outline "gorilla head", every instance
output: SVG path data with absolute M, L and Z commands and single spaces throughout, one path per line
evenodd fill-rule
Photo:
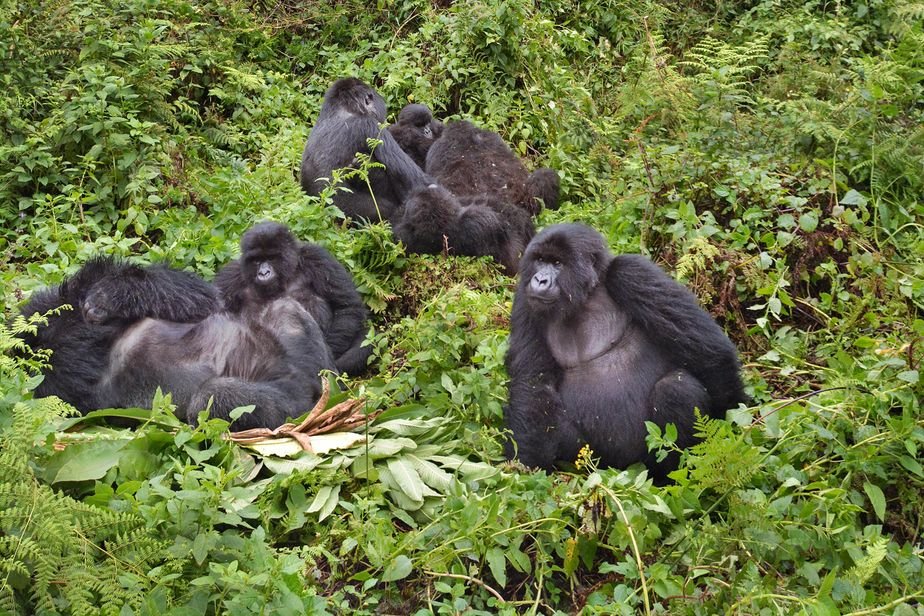
M 319 121 L 346 114 L 371 118 L 380 123 L 384 122 L 386 117 L 386 105 L 384 99 L 372 88 L 357 78 L 349 77 L 334 82 L 325 93 L 319 116 Z
M 612 259 L 601 235 L 588 227 L 577 224 L 563 224 L 550 227 L 537 234 L 526 250 L 520 275 L 520 288 L 531 310 L 536 313 L 556 312 L 564 316 L 569 316 L 579 311 L 585 304 L 590 293 L 599 285 L 600 279 Z
M 243 279 L 256 293 L 261 298 L 266 300 L 275 298 L 283 294 L 298 268 L 298 241 L 285 225 L 274 222 L 263 222 L 253 227 L 244 234 L 241 240 L 241 266 Z
M 442 135 L 444 124 L 434 119 L 429 108 L 421 104 L 409 104 L 404 107 L 399 114 L 396 123 L 390 126 L 389 130 L 397 142 L 421 168 L 425 167 L 427 154 L 434 141 Z

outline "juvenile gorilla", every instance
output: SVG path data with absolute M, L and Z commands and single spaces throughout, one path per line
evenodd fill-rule
M 471 256 L 489 256 L 502 265 L 509 275 L 516 275 L 520 257 L 535 232 L 530 214 L 521 209 L 490 196 L 475 196 L 457 197 L 441 186 L 432 185 L 414 192 L 406 203 L 402 217 L 394 226 L 394 236 L 404 243 L 408 252 L 422 254 L 439 254 L 446 248 L 453 254 Z
M 344 78 L 335 82 L 325 94 L 317 122 L 311 131 L 303 152 L 301 167 L 301 186 L 309 195 L 318 195 L 331 179 L 333 170 L 352 167 L 357 153 L 369 153 L 368 138 L 374 138 L 383 141 L 372 152 L 373 160 L 382 164 L 384 168 L 376 167 L 369 170 L 369 187 L 362 178 L 349 178 L 344 182 L 349 191 L 338 190 L 333 198 L 336 206 L 353 219 L 379 220 L 379 212 L 384 219 L 389 219 L 414 187 L 427 184 L 423 170 L 407 155 L 389 131 L 379 128 L 386 118 L 386 107 L 383 98 L 369 86 L 356 78 Z
M 38 328 L 36 335 L 24 335 L 24 341 L 34 350 L 51 350 L 50 366 L 36 392 L 37 397 L 56 395 L 84 413 L 104 406 L 99 399 L 98 385 L 109 364 L 109 353 L 115 341 L 128 324 L 147 317 L 183 322 L 199 321 L 219 309 L 219 299 L 215 288 L 193 274 L 159 265 L 144 267 L 121 262 L 110 257 L 98 257 L 89 261 L 75 274 L 57 286 L 37 291 L 22 309 L 22 314 L 44 313 L 65 305 L 73 307 L 48 318 L 48 323 Z
M 559 177 L 553 169 L 541 168 L 530 174 L 523 163 L 503 141 L 497 133 L 481 129 L 466 121 L 457 121 L 446 125 L 440 138 L 434 142 L 427 153 L 426 172 L 437 182 L 457 196 L 490 196 L 515 205 L 534 215 L 543 207 L 557 210 L 559 194 Z
M 693 444 L 694 407 L 713 417 L 723 417 L 726 410 L 745 400 L 736 348 L 712 318 L 697 305 L 694 295 L 642 255 L 611 255 L 601 235 L 587 226 L 570 224 L 551 226 L 534 237 L 523 258 L 512 312 L 510 343 L 506 364 L 510 378 L 510 398 L 505 417 L 516 445 L 509 444 L 507 457 L 517 456 L 525 465 L 551 469 L 556 461 L 574 461 L 581 446 L 587 443 L 605 466 L 624 467 L 643 460 L 659 478 L 676 465 L 676 458 L 657 464 L 647 450 L 645 421 L 676 424 L 680 448 Z
M 420 104 L 408 104 L 399 113 L 396 123 L 389 126 L 389 131 L 401 147 L 421 169 L 425 167 L 427 153 L 435 141 L 442 135 L 444 127 L 443 123 L 433 118 L 432 113 L 427 106 Z
M 263 222 L 248 230 L 241 239 L 241 257 L 225 266 L 218 274 L 215 281 L 227 309 L 232 313 L 240 313 L 246 306 L 259 305 L 280 297 L 291 297 L 307 310 L 319 327 L 335 361 L 337 370 L 355 376 L 365 372 L 372 347 L 361 346 L 368 328 L 367 311 L 349 273 L 333 256 L 320 246 L 298 241 L 286 226 L 272 222 Z

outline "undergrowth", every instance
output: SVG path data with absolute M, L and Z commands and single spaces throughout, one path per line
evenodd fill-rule
M 202 614 L 445 613 L 924 614 L 924 417 L 920 374 L 924 343 L 924 5 L 920 1 L 693 3 L 486 0 L 475 2 L 251 2 L 0 1 L 0 259 L 5 318 L 0 329 L 0 610 L 10 613 Z M 698 425 L 704 440 L 687 452 L 670 485 L 655 488 L 642 468 L 598 469 L 586 450 L 569 470 L 547 475 L 503 462 L 504 356 L 514 281 L 485 260 L 406 256 L 384 224 L 351 230 L 328 198 L 305 197 L 296 179 L 301 150 L 328 84 L 352 74 L 376 86 L 394 114 L 408 101 L 427 103 L 442 118 L 466 118 L 498 132 L 530 166 L 552 166 L 562 177 L 563 207 L 540 215 L 539 225 L 581 220 L 602 231 L 615 252 L 643 252 L 690 286 L 738 345 L 753 406 Z M 34 289 L 58 282 L 96 253 L 119 254 L 140 262 L 166 260 L 209 277 L 234 256 L 242 231 L 263 218 L 285 222 L 300 238 L 323 244 L 351 271 L 373 314 L 374 371 L 346 391 L 382 412 L 351 448 L 287 458 L 230 443 L 217 419 L 192 428 L 174 419 L 169 398 L 159 398 L 151 411 L 104 412 L 83 421 L 56 399 L 32 399 L 38 363 L 13 336 L 30 324 L 12 315 Z M 655 432 L 649 445 L 670 449 L 671 439 Z M 110 427 L 113 414 L 137 427 Z

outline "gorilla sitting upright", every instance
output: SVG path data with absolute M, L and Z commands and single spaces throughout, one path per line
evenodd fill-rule
M 680 448 L 694 443 L 694 408 L 712 417 L 723 417 L 726 410 L 747 401 L 740 378 L 740 366 L 735 347 L 711 317 L 699 307 L 693 294 L 641 255 L 611 255 L 600 233 L 584 225 L 566 224 L 546 228 L 531 241 L 520 264 L 520 278 L 513 305 L 510 340 L 506 363 L 510 378 L 509 405 L 504 414 L 514 442 L 508 444 L 507 456 L 519 458 L 524 464 L 550 470 L 557 461 L 574 461 L 581 446 L 587 443 L 604 466 L 624 467 L 643 460 L 659 478 L 676 465 L 676 456 L 658 464 L 647 451 L 645 421 L 676 425 Z
M 406 203 L 401 218 L 395 222 L 394 234 L 405 246 L 408 252 L 422 254 L 439 254 L 445 249 L 456 255 L 475 256 L 490 256 L 503 267 L 507 274 L 515 276 L 522 253 L 535 232 L 531 216 L 523 210 L 491 196 L 469 196 L 457 197 L 441 186 L 431 185 L 414 192 Z
M 367 311 L 349 273 L 329 252 L 317 245 L 298 241 L 286 226 L 273 222 L 263 222 L 249 229 L 241 238 L 241 257 L 225 266 L 218 274 L 215 281 L 227 309 L 233 313 L 240 313 L 243 308 L 254 304 L 259 305 L 278 297 L 286 296 L 294 299 L 308 311 L 321 329 L 324 339 L 334 358 L 337 370 L 356 376 L 365 373 L 372 348 L 362 346 L 368 328 Z
M 353 167 L 357 153 L 369 153 L 368 139 L 373 138 L 382 140 L 372 153 L 373 160 L 385 166 L 369 168 L 368 181 L 358 177 L 347 178 L 344 183 L 347 190 L 338 190 L 333 197 L 335 206 L 352 218 L 374 221 L 389 219 L 415 187 L 429 183 L 422 169 L 405 153 L 389 131 L 379 128 L 386 118 L 386 105 L 381 96 L 372 88 L 356 78 L 344 78 L 335 82 L 325 93 L 318 119 L 310 133 L 303 152 L 300 182 L 304 191 L 310 195 L 318 195 L 331 179 L 333 170 Z
M 448 123 L 442 131 L 442 136 L 434 142 L 427 153 L 426 173 L 456 196 L 490 196 L 515 205 L 534 215 L 542 208 L 557 209 L 559 196 L 559 177 L 554 170 L 545 167 L 529 173 L 523 163 L 505 143 L 497 133 L 481 129 L 466 120 Z

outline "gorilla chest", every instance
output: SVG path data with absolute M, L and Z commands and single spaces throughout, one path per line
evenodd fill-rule
M 604 289 L 598 289 L 587 303 L 582 314 L 550 325 L 546 336 L 553 357 L 562 369 L 562 380 L 559 386 L 559 392 L 566 407 L 572 409 L 640 409 L 646 406 L 652 387 L 669 369 L 669 363 L 662 352 L 650 343 L 645 336 L 615 304 Z
M 548 328 L 546 338 L 553 357 L 562 368 L 567 370 L 586 365 L 604 357 L 610 351 L 619 346 L 626 334 L 629 324 L 627 316 L 615 304 L 604 287 L 600 286 L 591 296 L 581 312 L 568 318 L 553 321 Z

